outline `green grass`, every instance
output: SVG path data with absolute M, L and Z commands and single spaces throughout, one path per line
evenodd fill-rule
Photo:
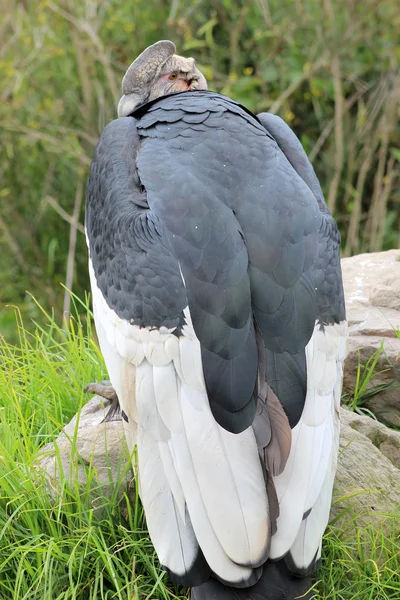
M 373 412 L 363 405 L 371 398 L 382 391 L 393 385 L 394 381 L 388 383 L 377 385 L 371 385 L 374 378 L 388 370 L 387 368 L 378 372 L 376 369 L 378 362 L 384 350 L 382 341 L 378 349 L 372 354 L 364 365 L 362 365 L 359 349 L 358 354 L 358 361 L 355 385 L 352 393 L 344 396 L 343 400 L 347 407 L 353 412 L 360 414 L 365 414 L 376 420 L 376 417 Z
M 76 470 L 50 494 L 47 481 L 35 462 L 39 449 L 57 436 L 61 429 L 87 400 L 82 391 L 85 383 L 105 378 L 105 366 L 94 339 L 89 310 L 83 320 L 71 319 L 67 333 L 58 327 L 50 315 L 46 315 L 47 325 L 32 334 L 26 333 L 17 310 L 15 316 L 19 339 L 15 346 L 0 338 L 0 600 L 102 600 L 161 599 L 184 598 L 188 593 L 168 583 L 166 574 L 160 569 L 147 533 L 143 513 L 134 486 L 132 502 L 121 487 L 124 472 L 115 482 L 111 497 L 102 497 L 100 488 L 95 490 L 102 507 L 101 511 L 92 509 L 91 495 L 96 487 L 96 474 L 93 465 L 83 465 L 87 471 L 87 485 L 78 486 Z M 361 531 L 348 518 L 345 525 L 339 517 L 329 528 L 325 536 L 322 567 L 315 585 L 316 600 L 371 600 L 400 599 L 400 541 L 394 530 L 388 533 L 367 528 Z
M 393 529 L 388 534 L 368 526 L 360 530 L 352 520 L 348 521 L 346 527 L 342 528 L 343 520 L 339 518 L 335 523 L 330 525 L 325 533 L 322 566 L 318 574 L 318 581 L 316 585 L 318 600 L 398 600 L 400 596 L 400 539 L 399 532 L 395 529 L 397 518 L 393 517 Z
M 358 360 L 356 378 L 352 392 L 343 395 L 342 401 L 348 409 L 361 415 L 366 415 L 376 420 L 377 418 L 373 411 L 366 407 L 365 404 L 376 395 L 391 387 L 400 388 L 400 375 L 399 373 L 391 380 L 384 383 L 374 384 L 373 382 L 376 377 L 390 370 L 391 363 L 384 350 L 384 341 L 382 340 L 380 346 L 368 359 L 363 365 L 360 354 L 360 350 L 358 350 Z M 378 371 L 377 368 L 382 355 L 386 357 L 387 368 Z M 394 328 L 396 336 L 400 339 L 400 330 Z M 387 423 L 389 427 L 396 429 L 395 425 Z

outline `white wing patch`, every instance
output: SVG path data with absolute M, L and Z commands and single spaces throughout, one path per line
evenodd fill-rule
M 307 393 L 304 410 L 299 421 L 292 431 L 292 445 L 288 461 L 282 474 L 274 478 L 280 509 L 276 534 L 272 537 L 270 556 L 274 559 L 278 559 L 290 551 L 294 563 L 301 570 L 309 566 L 320 547 L 322 536 L 328 521 L 338 450 L 340 424 L 339 419 L 339 410 L 342 379 L 342 364 L 345 357 L 347 334 L 347 323 L 343 322 L 321 328 L 317 323 L 310 341 L 306 348 L 307 374 Z M 311 509 L 309 514 L 303 521 L 303 515 Z
M 93 269 L 89 262 L 95 321 L 101 350 L 106 362 L 110 378 L 128 420 L 124 425 L 130 450 L 138 445 L 140 491 L 152 540 L 162 564 L 178 575 L 186 573 L 194 563 L 200 547 L 209 566 L 221 579 L 239 585 L 258 577 L 253 570 L 266 560 L 270 536 L 270 520 L 265 482 L 252 427 L 237 435 L 227 432 L 216 423 L 210 409 L 203 376 L 200 345 L 194 333 L 188 307 L 185 311 L 185 323 L 180 338 L 174 335 L 173 330 L 141 328 L 121 319 L 110 309 L 97 285 Z
M 199 545 L 212 570 L 223 580 L 237 584 L 252 579 L 252 569 L 265 562 L 270 536 L 270 522 L 265 484 L 252 427 L 237 435 L 227 432 L 216 423 L 210 410 L 203 377 L 200 346 L 193 329 L 188 308 L 184 311 L 186 323 L 179 338 L 169 329 L 152 330 L 135 326 L 120 318 L 110 309 L 98 287 L 91 264 L 90 272 L 95 320 L 100 345 L 112 382 L 128 420 L 124 425 L 129 448 L 138 445 L 140 486 L 150 534 L 161 562 L 178 576 L 188 571 L 195 561 Z M 307 371 L 307 397 L 301 418 L 293 430 L 291 451 L 284 472 L 274 479 L 280 510 L 276 534 L 272 536 L 269 556 L 276 560 L 289 552 L 298 569 L 306 569 L 320 549 L 322 536 L 328 521 L 338 448 L 340 395 L 347 336 L 347 323 L 321 327 L 317 325 L 306 349 Z

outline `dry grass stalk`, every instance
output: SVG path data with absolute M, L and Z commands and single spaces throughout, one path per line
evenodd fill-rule
M 340 62 L 338 55 L 336 54 L 332 57 L 331 66 L 331 70 L 333 79 L 335 99 L 335 112 L 334 121 L 335 125 L 334 129 L 335 133 L 335 169 L 333 178 L 329 190 L 327 203 L 330 211 L 334 213 L 336 206 L 336 201 L 342 172 L 344 156 L 343 125 L 344 103 L 343 99 L 342 78 Z
M 347 233 L 346 246 L 345 244 L 344 256 L 350 256 L 353 252 L 357 252 L 359 245 L 359 233 L 361 214 L 363 193 L 366 179 L 373 160 L 373 157 L 379 140 L 375 140 L 365 144 L 362 154 L 362 161 L 358 176 L 356 188 L 354 194 L 354 204 Z
M 71 227 L 75 225 L 75 222 L 73 216 L 70 216 L 60 205 L 55 198 L 49 195 L 45 195 L 45 200 L 61 217 L 64 220 L 71 225 Z M 77 223 L 76 227 L 78 231 L 85 235 L 85 230 L 83 224 Z
M 82 204 L 84 187 L 82 177 L 77 186 L 75 197 L 74 208 L 71 223 L 67 261 L 66 276 L 63 309 L 63 323 L 65 328 L 69 320 L 70 312 L 71 296 L 70 292 L 72 291 L 74 270 L 77 235 L 79 223 L 79 217 Z

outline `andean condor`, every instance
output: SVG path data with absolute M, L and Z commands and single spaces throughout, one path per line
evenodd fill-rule
M 318 179 L 297 137 L 279 117 L 266 113 L 255 115 L 233 100 L 211 90 L 192 59 L 176 56 L 174 43 L 162 40 L 146 49 L 130 66 L 124 78 L 117 118 L 104 129 L 94 154 L 87 189 L 86 224 L 94 315 L 100 346 L 119 401 L 130 451 L 137 445 L 140 492 L 150 535 L 161 563 L 173 581 L 192 587 L 192 599 L 292 599 L 306 592 L 321 555 L 321 539 L 328 520 L 338 450 L 340 393 L 346 342 L 346 323 L 339 250 L 339 231 L 326 206 Z

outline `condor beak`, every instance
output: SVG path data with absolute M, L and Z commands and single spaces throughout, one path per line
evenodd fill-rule
M 203 89 L 207 89 L 207 83 L 205 78 L 201 72 L 195 67 L 194 66 L 194 71 L 188 75 L 188 85 L 191 91 L 192 90 Z

